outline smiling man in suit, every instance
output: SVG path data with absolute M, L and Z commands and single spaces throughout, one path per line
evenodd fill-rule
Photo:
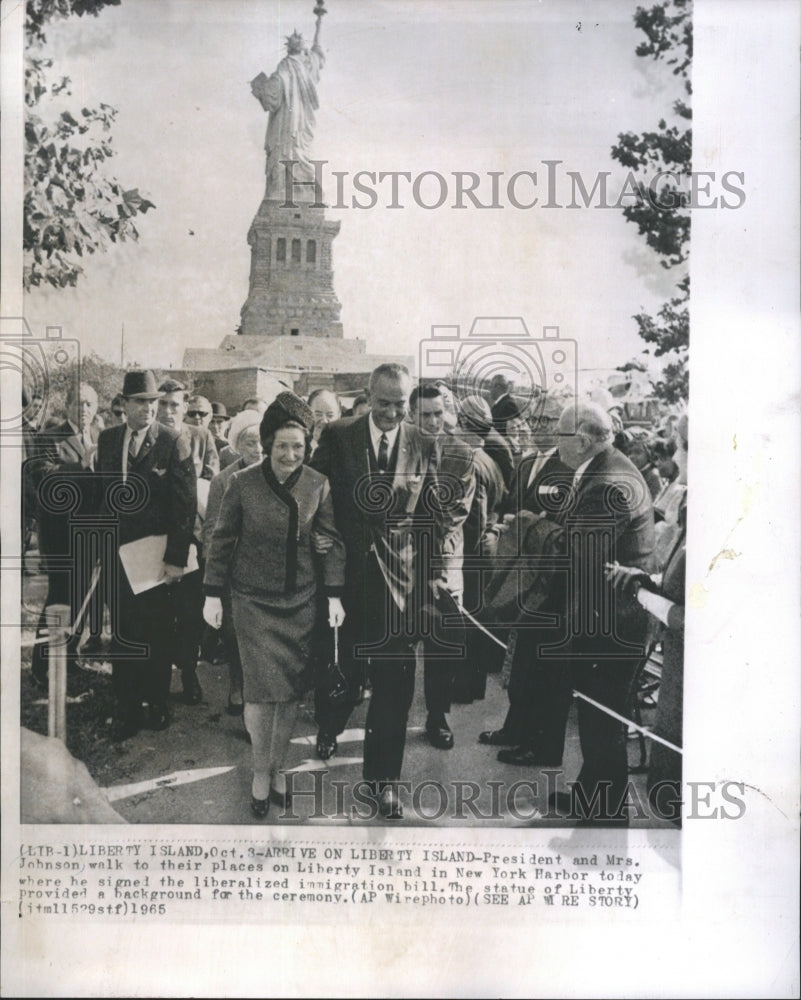
M 157 402 L 160 396 L 154 375 L 149 371 L 128 371 L 125 376 L 123 390 L 126 424 L 102 431 L 98 442 L 97 471 L 103 475 L 104 495 L 101 502 L 103 513 L 116 515 L 120 546 L 158 536 L 167 536 L 162 565 L 158 569 L 163 582 L 135 594 L 119 557 L 113 567 L 110 585 L 113 631 L 113 683 L 116 703 L 111 737 L 119 741 L 135 734 L 143 723 L 141 707 L 145 701 L 149 710 L 143 722 L 151 729 L 162 730 L 170 724 L 168 701 L 171 676 L 170 641 L 172 603 L 165 589 L 181 579 L 187 562 L 197 508 L 196 472 L 187 436 L 156 423 Z
M 420 607 L 427 582 L 417 563 L 416 527 L 421 511 L 420 502 L 431 446 L 405 418 L 411 386 L 409 371 L 400 364 L 383 364 L 372 372 L 369 385 L 371 409 L 368 415 L 334 421 L 323 429 L 311 465 L 329 478 L 336 523 L 346 545 L 346 575 L 343 599 L 346 616 L 340 648 L 342 669 L 355 696 L 368 659 L 373 691 L 366 721 L 363 778 L 375 785 L 381 815 L 392 820 L 403 816 L 395 782 L 399 779 L 404 754 L 407 719 L 413 696 Z M 336 737 L 342 732 L 356 700 L 352 697 L 339 707 L 318 699 L 318 755 L 325 760 L 336 751 Z
M 563 692 L 564 659 L 549 661 L 539 650 L 553 644 L 562 634 L 565 614 L 565 597 L 563 583 L 558 575 L 551 583 L 549 600 L 537 610 L 557 617 L 558 625 L 548 628 L 525 627 L 518 630 L 508 686 L 509 709 L 501 729 L 480 732 L 478 742 L 506 748 L 499 751 L 498 758 L 502 763 L 533 766 L 560 765 L 562 761 L 567 720 L 567 712 L 554 712 L 554 691 Z M 561 505 L 570 503 L 574 470 L 563 463 L 559 455 L 555 433 L 563 406 L 557 401 L 545 402 L 537 418 L 535 437 L 538 447 L 524 456 L 516 472 L 503 508 L 506 525 L 524 510 L 537 515 L 558 515 Z

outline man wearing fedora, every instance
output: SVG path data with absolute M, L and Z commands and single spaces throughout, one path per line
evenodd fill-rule
M 187 564 L 197 509 L 196 473 L 188 437 L 155 421 L 160 394 L 152 371 L 127 371 L 122 392 L 127 423 L 103 431 L 99 437 L 96 466 L 104 485 L 101 510 L 116 517 L 119 547 L 154 537 L 167 537 L 162 562 L 154 575 L 163 582 L 135 592 L 119 554 L 106 587 L 112 611 L 113 636 L 112 655 L 115 702 L 112 737 L 119 741 L 134 735 L 142 725 L 155 730 L 166 729 L 170 722 L 168 699 L 171 676 L 170 641 L 172 603 L 165 589 L 180 580 Z M 143 702 L 148 704 L 147 715 L 142 714 Z
M 218 454 L 228 444 L 226 433 L 229 421 L 227 409 L 224 403 L 217 401 L 212 401 L 211 406 L 212 414 L 209 428 L 214 438 L 215 444 Z

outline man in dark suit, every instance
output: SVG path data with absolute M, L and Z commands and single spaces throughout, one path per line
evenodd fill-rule
M 217 401 L 212 401 L 211 406 L 212 414 L 209 429 L 213 435 L 215 444 L 218 454 L 228 444 L 226 433 L 229 420 L 226 407 L 224 403 Z
M 399 818 L 403 812 L 394 783 L 399 778 L 404 754 L 407 719 L 414 692 L 415 648 L 419 633 L 419 610 L 430 580 L 417 561 L 416 523 L 431 446 L 405 418 L 411 386 L 408 370 L 399 364 L 380 365 L 370 376 L 370 414 L 331 422 L 323 429 L 311 465 L 329 478 L 336 523 L 346 545 L 346 575 L 343 601 L 346 615 L 340 647 L 341 665 L 352 691 L 357 691 L 368 659 L 372 691 L 367 717 L 364 747 L 364 778 L 375 785 L 382 817 Z M 336 736 L 342 732 L 355 701 L 339 707 L 318 699 L 318 755 L 327 760 L 336 749 Z
M 554 644 L 564 631 L 565 595 L 559 577 L 554 577 L 548 602 L 538 611 L 556 616 L 557 622 L 554 628 L 523 627 L 518 628 L 508 687 L 509 708 L 501 729 L 480 732 L 479 743 L 508 747 L 498 753 L 498 760 L 504 763 L 533 766 L 560 765 L 562 760 L 567 715 L 554 712 L 553 690 L 563 691 L 564 659 L 550 660 L 540 650 Z M 560 512 L 561 505 L 569 501 L 574 471 L 562 462 L 555 443 L 558 439 L 546 429 L 539 428 L 535 436 L 541 446 L 525 456 L 516 471 L 504 509 L 504 519 L 507 523 L 521 511 L 552 516 Z
M 122 388 L 127 424 L 103 430 L 98 441 L 97 470 L 102 475 L 103 493 L 100 512 L 117 517 L 119 546 L 157 536 L 167 536 L 162 561 L 155 566 L 155 573 L 163 582 L 135 593 L 118 553 L 107 584 L 114 634 L 112 646 L 113 683 L 116 703 L 111 737 L 120 741 L 135 734 L 142 723 L 141 703 L 148 702 L 148 713 L 144 723 L 155 730 L 166 729 L 170 722 L 168 699 L 171 676 L 170 644 L 172 623 L 172 601 L 167 589 L 181 579 L 187 563 L 197 508 L 196 476 L 188 437 L 156 422 L 157 402 L 160 395 L 151 371 L 128 371 Z
M 566 655 L 571 669 L 565 670 L 560 690 L 554 694 L 554 712 L 568 713 L 572 687 L 619 714 L 625 714 L 630 686 L 643 649 L 648 626 L 647 615 L 633 597 L 616 594 L 604 571 L 604 564 L 615 562 L 649 572 L 653 570 L 654 528 L 652 504 L 648 488 L 636 467 L 613 446 L 614 430 L 610 416 L 598 404 L 582 402 L 565 407 L 557 427 L 560 460 L 573 471 L 572 498 L 554 517 L 565 526 L 569 567 L 567 606 L 569 630 L 564 643 L 545 651 L 549 655 Z M 577 711 L 583 763 L 570 795 L 556 793 L 549 798 L 549 807 L 589 824 L 626 825 L 625 800 L 628 776 L 626 731 L 622 723 L 580 698 Z
M 194 541 L 199 547 L 210 482 L 219 471 L 219 458 L 212 431 L 203 423 L 211 409 L 202 397 L 193 397 L 197 408 L 190 418 L 186 387 L 176 379 L 169 378 L 160 384 L 157 417 L 159 423 L 184 435 L 188 440 L 197 479 L 198 499 L 198 512 L 195 525 Z M 202 689 L 197 676 L 197 668 L 200 646 L 204 630 L 203 610 L 202 569 L 201 565 L 197 570 L 185 575 L 171 589 L 174 611 L 171 659 L 181 672 L 183 699 L 189 705 L 201 704 Z M 202 561 L 200 549 L 198 558 Z
M 464 607 L 469 614 L 476 615 L 481 610 L 484 573 L 490 553 L 487 544 L 487 531 L 493 526 L 506 494 L 505 479 L 498 464 L 486 451 L 487 434 L 493 434 L 502 441 L 492 427 L 489 405 L 483 397 L 472 395 L 458 400 L 457 433 L 460 441 L 472 451 L 475 480 L 475 495 L 463 527 L 465 560 L 464 583 Z M 498 646 L 477 629 L 468 626 L 466 656 L 455 672 L 453 687 L 453 701 L 468 704 L 485 697 L 487 673 L 500 671 L 502 660 Z M 512 470 L 511 453 L 506 445 L 502 443 L 509 453 L 509 474 Z
M 511 395 L 514 386 L 510 379 L 502 374 L 496 374 L 491 379 L 488 393 L 494 429 L 503 437 L 507 438 L 507 422 L 519 416 L 519 407 Z
M 86 544 L 88 536 L 74 516 L 86 517 L 94 502 L 92 471 L 99 433 L 94 422 L 99 399 L 94 388 L 85 382 L 70 387 L 66 400 L 67 418 L 63 423 L 38 435 L 36 454 L 30 463 L 31 477 L 37 499 L 39 548 L 48 577 L 48 589 L 37 630 L 38 637 L 46 634 L 45 608 L 52 604 L 64 604 L 71 608 L 70 624 L 74 624 L 90 585 L 94 563 Z M 48 674 L 47 645 L 42 642 L 33 647 L 32 674 L 41 685 L 46 685 Z M 90 603 L 91 629 L 96 636 L 102 629 L 102 603 L 96 600 Z M 76 624 L 77 634 L 69 639 L 67 649 L 68 659 L 76 658 L 83 624 L 82 620 Z M 64 498 L 70 501 L 68 511 L 64 506 Z
M 445 403 L 439 385 L 416 386 L 410 397 L 410 411 L 414 422 L 424 437 L 430 439 L 432 446 L 429 463 L 427 508 L 443 520 L 437 535 L 440 550 L 433 554 L 441 563 L 438 584 L 461 603 L 464 592 L 463 567 L 464 545 L 463 526 L 471 509 L 476 489 L 476 481 L 472 449 L 457 437 L 445 430 Z M 435 632 L 426 644 L 424 670 L 424 685 L 427 716 L 425 731 L 430 744 L 439 749 L 452 749 L 455 740 L 445 716 L 450 712 L 455 671 L 464 665 L 464 657 L 457 659 L 443 651 L 439 637 Z M 449 645 L 451 638 L 464 642 L 464 636 L 442 637 Z

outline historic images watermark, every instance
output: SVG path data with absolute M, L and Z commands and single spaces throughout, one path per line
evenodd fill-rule
M 621 181 L 609 171 L 597 171 L 589 175 L 580 171 L 567 169 L 561 159 L 545 159 L 536 168 L 512 171 L 426 170 L 417 172 L 362 169 L 356 171 L 327 169 L 328 160 L 312 160 L 314 181 L 302 180 L 295 174 L 298 160 L 281 160 L 284 170 L 284 209 L 298 208 L 297 200 L 307 202 L 313 192 L 313 207 L 321 208 L 369 210 L 380 208 L 396 210 L 414 207 L 426 210 L 445 208 L 458 210 L 599 209 L 621 209 L 644 202 L 658 210 L 740 209 L 746 203 L 745 174 L 741 171 L 693 171 L 686 174 L 671 170 L 656 171 L 644 181 L 630 170 Z M 330 205 L 325 201 L 323 191 L 334 192 Z
M 561 768 L 543 768 L 540 777 L 513 781 L 491 780 L 481 783 L 471 780 L 399 780 L 393 784 L 407 796 L 412 817 L 421 822 L 435 822 L 441 820 L 498 823 L 510 819 L 519 823 L 547 821 L 558 827 L 566 822 L 582 823 L 603 816 L 612 823 L 654 819 L 676 824 L 683 820 L 738 820 L 746 814 L 745 783 L 732 780 L 714 781 L 687 781 L 681 787 L 670 781 L 658 782 L 647 794 L 632 780 L 628 781 L 623 801 L 611 816 L 608 807 L 609 783 L 600 782 L 589 797 L 578 784 L 571 785 L 569 810 L 557 812 L 544 805 L 555 792 L 564 773 Z M 352 782 L 329 777 L 331 771 L 322 769 L 308 772 L 286 771 L 288 801 L 279 815 L 282 820 L 302 820 L 295 808 L 302 801 L 311 806 L 307 820 L 344 819 L 363 822 L 378 818 L 378 805 L 372 784 L 363 780 Z

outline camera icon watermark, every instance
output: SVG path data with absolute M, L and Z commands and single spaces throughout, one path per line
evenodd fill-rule
M 66 395 L 70 386 L 76 387 L 80 376 L 80 345 L 77 340 L 64 338 L 60 326 L 48 326 L 44 338 L 34 336 L 26 320 L 21 317 L 2 317 L 0 321 L 0 367 L 4 388 L 3 408 L 0 412 L 0 446 L 25 448 L 25 433 L 28 428 L 40 429 L 44 426 L 53 397 Z
M 430 338 L 421 341 L 419 347 L 419 370 L 421 379 L 444 382 L 451 389 L 457 416 L 470 397 L 485 397 L 493 381 L 503 377 L 508 383 L 519 417 L 535 426 L 548 400 L 558 398 L 563 408 L 577 399 L 577 344 L 575 340 L 561 338 L 558 326 L 543 326 L 541 338 L 533 337 L 521 316 L 481 316 L 474 319 L 467 335 L 462 337 L 460 325 L 432 325 Z

